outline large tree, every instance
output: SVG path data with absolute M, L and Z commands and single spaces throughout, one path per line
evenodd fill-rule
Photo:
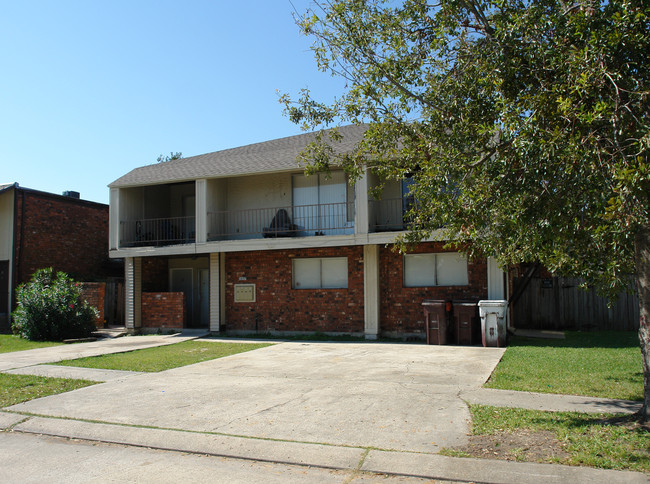
M 346 79 L 346 89 L 331 103 L 321 103 L 306 89 L 295 98 L 282 96 L 289 118 L 310 130 L 350 123 L 368 123 L 368 128 L 354 153 L 336 154 L 337 131 L 325 131 L 302 155 L 315 171 L 339 164 L 355 176 L 367 168 L 384 180 L 413 177 L 415 198 L 408 240 L 420 240 L 442 226 L 449 241 L 496 256 L 503 267 L 521 262 L 539 262 L 558 274 L 580 276 L 612 296 L 634 282 L 639 295 L 641 315 L 639 332 L 644 368 L 645 402 L 642 414 L 647 419 L 650 407 L 650 221 L 650 165 L 647 158 L 650 146 L 650 3 L 646 0 L 467 0 L 463 1 L 389 0 L 323 0 L 297 19 L 303 33 L 314 38 L 313 48 L 319 68 Z

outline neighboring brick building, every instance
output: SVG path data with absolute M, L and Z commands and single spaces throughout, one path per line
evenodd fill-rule
M 119 275 L 121 264 L 108 260 L 108 205 L 82 200 L 77 192 L 66 192 L 65 196 L 24 188 L 14 184 L 0 185 L 0 331 L 9 329 L 9 314 L 15 303 L 15 290 L 18 285 L 29 281 L 33 273 L 40 268 L 49 267 L 69 274 L 75 279 L 83 282 L 102 280 L 109 276 Z
M 369 171 L 352 185 L 341 169 L 307 177 L 296 162 L 297 156 L 313 138 L 314 134 L 305 134 L 137 168 L 110 184 L 109 256 L 125 259 L 126 327 L 133 331 L 150 331 L 156 328 L 199 327 L 215 332 L 340 333 L 363 335 L 370 339 L 381 336 L 426 338 L 422 300 L 427 299 L 459 300 L 502 299 L 506 296 L 504 276 L 492 259 L 470 260 L 432 240 L 419 244 L 410 255 L 392 251 L 395 237 L 406 229 L 405 212 L 409 206 L 408 180 L 385 183 L 381 200 L 371 199 L 368 191 L 380 183 Z M 352 149 L 367 127 L 350 126 L 339 129 L 344 139 L 336 146 L 343 152 Z M 184 293 L 184 308 L 174 297 L 163 294 Z

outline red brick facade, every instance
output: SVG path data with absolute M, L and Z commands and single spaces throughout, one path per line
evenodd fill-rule
M 381 333 L 418 334 L 426 335 L 422 302 L 426 299 L 465 300 L 476 302 L 481 299 L 487 299 L 487 263 L 485 259 L 468 262 L 468 286 L 409 287 L 404 287 L 403 280 L 403 256 L 389 247 L 380 247 L 380 329 Z M 421 243 L 411 253 L 437 253 L 454 251 L 443 249 L 443 243 Z
M 142 312 L 141 316 L 143 328 L 183 328 L 186 317 L 186 311 L 184 294 L 181 292 L 158 292 L 154 293 L 142 293 Z
M 228 331 L 288 331 L 364 333 L 364 323 L 363 246 L 327 248 L 278 250 L 230 253 L 226 254 L 226 327 Z M 292 259 L 306 257 L 348 257 L 348 289 L 292 289 Z M 241 283 L 256 284 L 256 303 L 234 302 L 234 284 Z
M 89 304 L 97 309 L 99 313 L 95 323 L 97 328 L 103 328 L 105 324 L 105 316 L 104 312 L 105 304 L 106 283 L 82 283 L 82 296 Z
M 221 328 L 227 332 L 249 333 L 258 332 L 319 332 L 364 334 L 364 246 L 232 252 L 225 254 L 225 324 Z M 468 285 L 428 287 L 403 287 L 403 256 L 389 247 L 381 246 L 379 252 L 379 269 L 380 333 L 384 335 L 426 337 L 422 302 L 426 299 L 476 301 L 487 298 L 487 264 L 485 259 L 468 262 Z M 143 286 L 142 315 L 143 327 L 174 328 L 183 327 L 181 298 L 174 299 L 169 295 L 178 293 L 147 293 L 166 289 L 167 283 L 168 259 L 160 258 L 143 258 Z M 348 270 L 348 287 L 343 289 L 293 289 L 292 284 L 293 260 L 297 258 L 324 258 L 328 257 L 346 257 Z M 235 288 L 237 284 L 255 285 L 255 302 L 235 302 Z M 455 251 L 443 249 L 443 243 L 422 243 L 415 249 L 413 253 L 438 253 Z
M 16 248 L 14 256 L 14 280 L 16 284 L 28 282 L 35 271 L 45 267 L 53 267 L 55 271 L 64 271 L 77 280 L 96 280 L 104 277 L 108 260 L 108 217 L 109 209 L 107 205 L 21 188 L 16 188 L 15 206 L 14 244 Z

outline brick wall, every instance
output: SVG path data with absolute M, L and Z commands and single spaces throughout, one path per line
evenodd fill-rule
M 105 324 L 105 316 L 104 312 L 105 304 L 106 283 L 82 283 L 82 296 L 89 304 L 97 309 L 99 314 L 96 320 L 95 324 L 97 328 L 103 328 Z
M 403 287 L 403 256 L 389 247 L 380 247 L 380 329 L 381 333 L 419 334 L 426 335 L 422 303 L 423 299 L 436 299 L 467 300 L 476 301 L 487 298 L 487 263 L 485 259 L 468 262 L 468 286 Z M 437 253 L 454 251 L 443 249 L 443 243 L 421 243 L 411 253 Z
M 310 249 L 297 249 L 230 253 L 226 254 L 226 330 L 231 331 L 261 331 L 349 332 L 363 333 L 364 324 L 363 247 L 357 246 Z M 348 257 L 348 289 L 292 289 L 292 259 L 305 257 Z M 234 302 L 234 287 L 236 283 L 256 284 L 256 303 Z
M 186 319 L 186 311 L 184 293 L 180 292 L 148 292 L 142 294 L 142 314 L 141 316 L 143 328 L 182 328 Z
M 53 267 L 55 271 L 64 271 L 77 280 L 96 280 L 104 277 L 108 259 L 108 205 L 101 204 L 25 189 L 18 189 L 16 198 L 17 210 L 16 230 L 15 279 L 17 283 L 28 282 L 36 270 L 45 267 Z
M 165 257 L 142 257 L 142 292 L 163 292 L 168 290 L 168 259 Z

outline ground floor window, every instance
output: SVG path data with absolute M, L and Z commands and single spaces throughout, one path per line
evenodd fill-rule
M 468 266 L 467 259 L 464 255 L 457 253 L 424 253 L 422 254 L 408 254 L 404 255 L 404 259 L 403 282 L 405 287 L 449 286 L 456 285 L 468 285 Z
M 347 258 L 343 257 L 329 257 L 327 258 L 301 258 L 293 259 L 292 264 L 292 285 L 293 289 L 309 289 L 348 288 L 348 275 Z

